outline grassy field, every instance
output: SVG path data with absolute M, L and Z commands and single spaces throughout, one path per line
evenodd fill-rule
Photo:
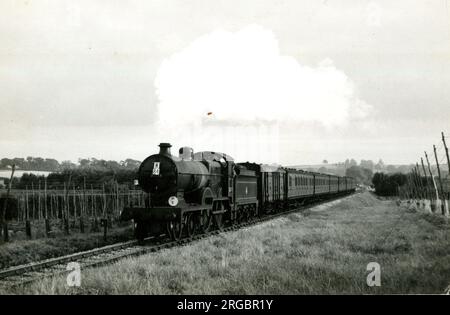
M 65 277 L 46 279 L 23 288 L 0 293 L 37 294 L 326 294 L 349 293 L 363 294 L 394 293 L 443 293 L 450 284 L 450 226 L 445 220 L 436 216 L 409 211 L 406 207 L 398 206 L 391 200 L 380 200 L 369 193 L 362 193 L 325 205 L 248 228 L 199 241 L 189 245 L 122 261 L 106 267 L 82 271 L 82 286 L 77 288 L 67 287 Z M 370 287 L 366 285 L 367 265 L 372 261 L 381 265 L 381 287 Z

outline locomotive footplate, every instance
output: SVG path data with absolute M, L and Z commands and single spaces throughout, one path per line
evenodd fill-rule
M 120 219 L 126 221 L 133 219 L 136 221 L 144 221 L 153 220 L 157 221 L 159 220 L 163 221 L 172 220 L 180 217 L 182 213 L 189 212 L 212 209 L 210 208 L 206 208 L 203 206 L 194 206 L 192 207 L 183 208 L 179 207 L 155 207 L 151 208 L 141 207 L 127 207 L 121 212 Z
M 125 207 L 120 216 L 120 220 L 127 221 L 133 219 L 136 221 L 159 220 L 172 220 L 178 217 L 179 218 L 181 214 L 182 208 L 176 207 L 155 207 L 151 208 L 141 207 Z

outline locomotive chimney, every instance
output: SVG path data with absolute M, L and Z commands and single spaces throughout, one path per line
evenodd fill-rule
M 164 155 L 170 157 L 171 157 L 171 152 L 170 147 L 171 149 L 171 144 L 169 143 L 160 143 L 159 148 L 160 146 L 160 150 L 159 154 L 162 155 Z

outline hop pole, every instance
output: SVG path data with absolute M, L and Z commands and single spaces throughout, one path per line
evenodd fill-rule
M 15 170 L 15 164 L 13 164 L 12 167 L 11 175 L 10 180 L 8 184 L 8 190 L 7 188 L 6 198 L 3 204 L 3 212 L 2 216 L 3 226 L 3 232 L 4 242 L 8 242 L 9 240 L 8 228 L 6 214 L 7 209 L 7 205 L 11 188 L 12 184 L 12 182 Z
M 444 216 L 445 214 L 445 213 L 443 205 L 444 199 L 443 195 L 444 191 L 443 186 L 441 175 L 441 173 L 439 163 L 437 155 L 436 147 L 437 146 L 433 145 L 434 154 L 435 156 L 438 173 L 438 177 L 440 185 L 441 195 L 441 201 L 442 199 L 441 208 L 441 212 Z

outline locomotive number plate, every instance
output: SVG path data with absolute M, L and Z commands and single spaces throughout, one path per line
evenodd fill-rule
M 154 162 L 153 168 L 152 175 L 160 175 L 160 162 Z

